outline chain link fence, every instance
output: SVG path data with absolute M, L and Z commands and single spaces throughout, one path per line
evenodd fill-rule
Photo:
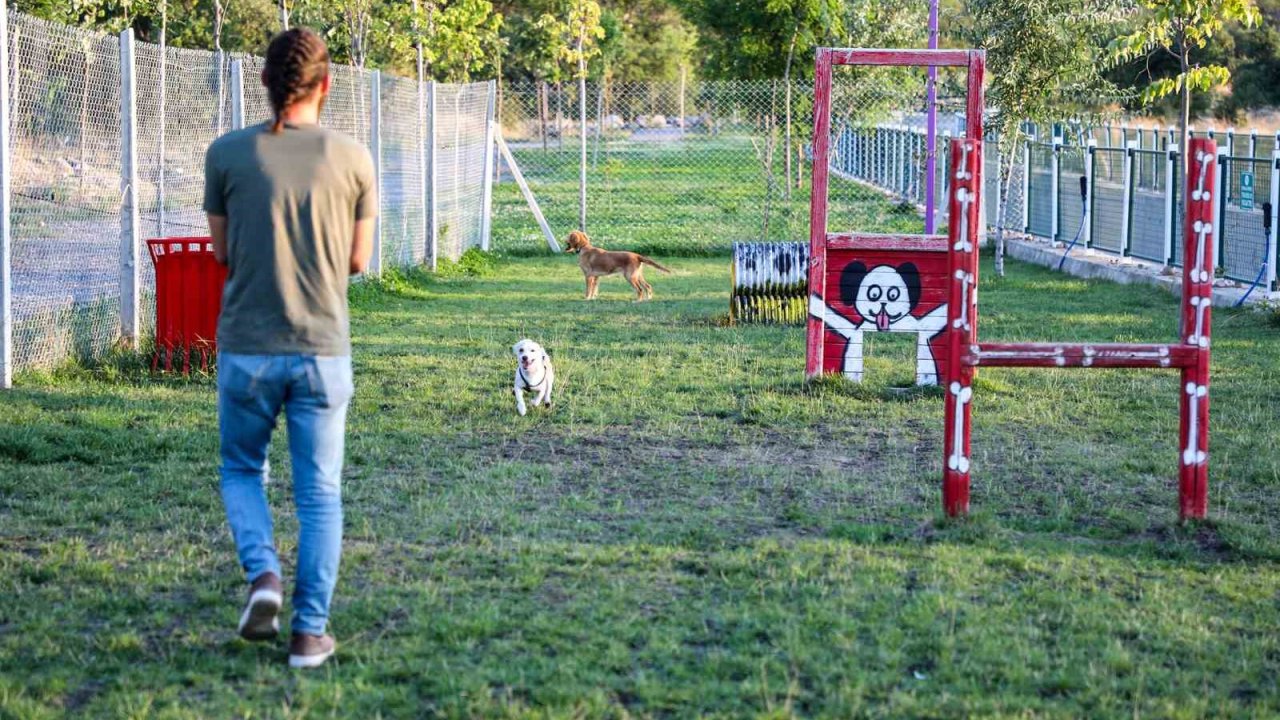
M 11 178 L 11 248 L 12 367 L 17 369 L 47 367 L 69 358 L 92 359 L 110 349 L 126 332 L 121 298 L 132 281 L 125 250 L 132 241 L 138 244 L 138 335 L 143 342 L 154 332 L 154 272 L 143 241 L 149 238 L 208 235 L 202 206 L 204 153 L 210 142 L 234 127 L 238 108 L 246 126 L 269 120 L 271 113 L 265 90 L 257 80 L 264 61 L 258 57 L 160 46 L 48 22 L 16 12 L 8 12 Z M 383 267 L 410 266 L 443 258 L 457 259 L 467 248 L 487 246 L 487 201 L 494 176 L 486 171 L 495 83 L 452 84 L 422 83 L 349 66 L 332 65 L 333 84 L 320 121 L 371 146 L 374 142 L 373 83 L 378 82 L 381 97 L 379 137 L 382 197 L 381 231 Z M 134 122 L 137 186 L 128 188 L 126 119 Z M 241 69 L 243 106 L 234 93 L 233 68 Z M 132 118 L 120 100 L 130 86 L 135 98 Z M 135 202 L 140 224 L 135 237 L 127 218 Z M 121 58 L 132 45 L 132 73 Z M 438 231 L 432 243 L 430 215 Z

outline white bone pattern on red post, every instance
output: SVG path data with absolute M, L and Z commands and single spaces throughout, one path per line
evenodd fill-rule
M 1184 390 L 1190 399 L 1189 407 L 1190 411 L 1187 445 L 1183 452 L 1183 465 L 1197 465 L 1203 463 L 1207 458 L 1207 453 L 1199 447 L 1199 411 L 1202 399 L 1207 397 L 1208 389 L 1206 385 L 1199 385 L 1194 382 L 1188 382 Z
M 1183 290 L 1188 303 L 1195 311 L 1194 327 L 1187 339 L 1188 344 L 1201 348 L 1208 348 L 1210 342 L 1205 325 L 1205 319 L 1212 303 L 1211 296 L 1200 294 L 1206 290 L 1211 294 L 1212 286 L 1208 284 L 1212 276 L 1206 260 L 1215 229 L 1212 222 L 1197 220 L 1192 227 L 1196 237 L 1195 264 L 1190 273 L 1190 285 Z M 1196 466 L 1207 461 L 1207 452 L 1200 447 L 1201 410 L 1208 395 L 1208 387 L 1193 380 L 1185 384 L 1184 391 L 1188 397 L 1187 445 L 1182 454 L 1183 465 Z M 1191 200 L 1208 205 L 1212 198 L 1205 185 L 1213 158 L 1211 154 L 1201 151 L 1196 154 L 1195 160 L 1198 164 L 1197 185 L 1191 194 Z
M 960 266 L 955 269 L 952 281 L 959 285 L 959 315 L 952 322 L 952 332 L 962 332 L 968 334 L 972 332 L 971 305 L 974 301 L 976 292 L 976 277 L 966 269 L 969 265 L 975 246 L 970 234 L 970 214 L 978 195 L 971 186 L 973 182 L 973 173 L 970 168 L 970 158 L 974 151 L 973 143 L 965 142 L 961 144 L 961 156 L 954 177 L 955 195 L 958 217 L 952 219 L 959 224 L 957 239 L 952 248 L 956 253 L 962 253 L 964 258 Z M 967 409 L 972 400 L 973 392 L 963 375 L 960 381 L 953 381 L 948 389 L 955 401 L 952 432 L 952 451 L 947 460 L 947 469 L 965 475 L 969 473 L 971 464 L 965 443 L 965 437 L 968 421 Z
M 963 454 L 964 427 L 965 423 L 964 407 L 972 400 L 972 387 L 962 386 L 959 382 L 953 382 L 950 387 L 950 392 L 956 399 L 957 406 L 954 413 L 952 453 L 948 459 L 948 468 L 963 474 L 968 474 L 970 466 L 970 459 Z

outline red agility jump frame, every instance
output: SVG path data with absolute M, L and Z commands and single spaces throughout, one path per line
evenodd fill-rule
M 982 181 L 983 52 L 968 50 L 862 50 L 819 48 L 816 61 L 809 283 L 811 299 L 807 336 L 806 375 L 849 370 L 825 350 L 834 323 L 853 324 L 846 313 L 858 316 L 857 333 L 870 321 L 862 307 L 828 303 L 833 289 L 844 292 L 828 265 L 855 264 L 855 274 L 866 273 L 863 261 L 910 264 L 914 299 L 940 316 L 945 298 L 945 322 L 927 342 L 922 334 L 922 354 L 937 355 L 936 374 L 945 386 L 943 504 L 947 515 L 965 514 L 969 507 L 972 382 L 976 367 L 1168 368 L 1181 370 L 1179 468 L 1180 515 L 1185 518 L 1203 518 L 1207 507 L 1208 391 L 1214 237 L 1213 211 L 1216 147 L 1211 139 L 1192 139 L 1188 152 L 1182 313 L 1179 343 L 1161 344 L 1060 343 L 980 343 L 977 336 L 978 239 Z M 832 65 L 960 66 L 968 69 L 966 137 L 952 141 L 947 237 L 827 232 Z M 921 273 L 919 267 L 940 269 L 940 252 L 946 252 L 945 275 L 935 270 Z M 909 330 L 920 328 L 926 318 L 916 317 Z M 855 359 L 861 375 L 860 338 Z M 892 327 L 881 321 L 878 330 Z

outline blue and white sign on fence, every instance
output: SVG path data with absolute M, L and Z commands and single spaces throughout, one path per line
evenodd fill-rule
M 1245 210 L 1250 210 L 1254 209 L 1254 177 L 1253 173 L 1246 172 L 1241 174 L 1240 181 L 1240 207 Z

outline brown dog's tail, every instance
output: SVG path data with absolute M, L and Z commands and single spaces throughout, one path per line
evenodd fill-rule
M 637 255 L 642 263 L 650 265 L 665 273 L 671 274 L 669 273 L 673 272 L 669 269 L 644 255 Z

